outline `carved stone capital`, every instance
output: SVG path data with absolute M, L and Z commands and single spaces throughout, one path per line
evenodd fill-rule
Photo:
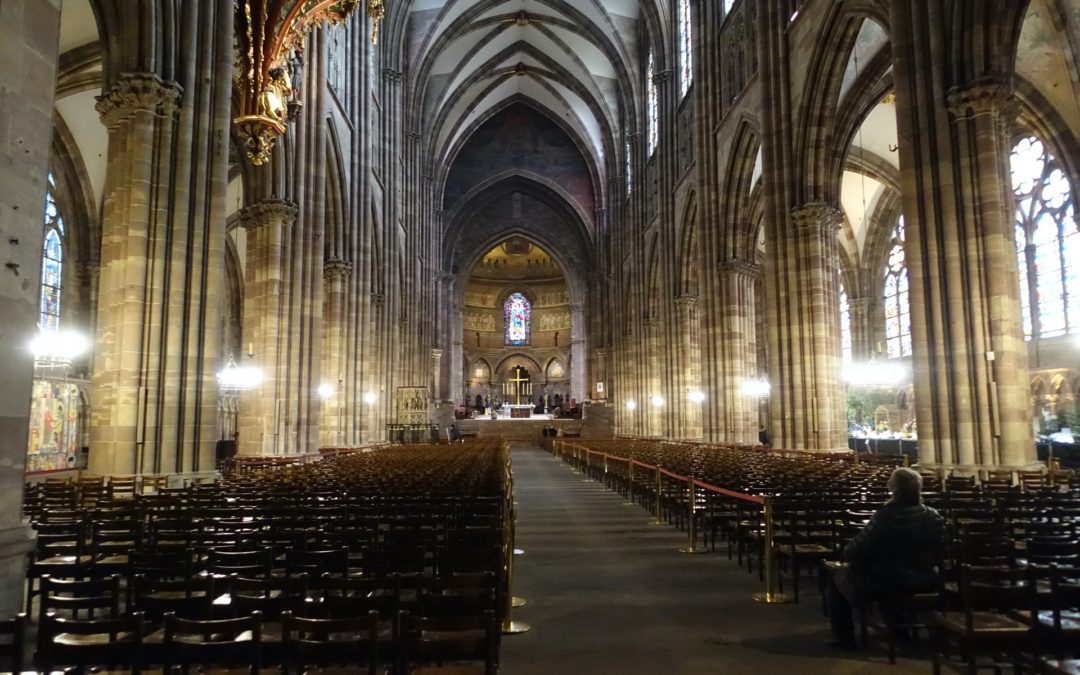
M 383 68 L 382 73 L 384 81 L 394 84 L 400 83 L 403 79 L 403 72 L 390 68 Z
M 325 261 L 324 266 L 324 278 L 328 279 L 339 278 L 346 278 L 351 275 L 352 267 L 352 263 L 341 259 L 332 258 Z
M 697 307 L 699 300 L 697 296 L 689 295 L 681 295 L 676 297 L 674 301 L 675 306 L 681 310 L 688 311 L 695 309 Z
M 755 263 L 737 259 L 729 259 L 718 264 L 717 268 L 720 273 L 747 277 L 755 281 L 761 274 L 761 266 Z
M 989 78 L 976 81 L 964 86 L 953 87 L 947 94 L 947 103 L 950 114 L 957 120 L 972 118 L 982 115 L 993 115 L 1011 118 L 1016 116 L 1018 103 L 1011 86 L 995 79 Z
M 405 137 L 411 142 L 418 143 L 422 140 L 422 136 L 420 132 L 414 130 L 406 131 Z
M 298 212 L 298 207 L 294 202 L 278 199 L 267 199 L 245 207 L 240 210 L 238 215 L 241 226 L 247 231 L 251 232 L 271 223 L 277 223 L 285 228 L 289 228 L 295 223 Z
M 105 127 L 111 130 L 133 117 L 137 112 L 144 112 L 163 117 L 173 116 L 178 109 L 183 90 L 177 82 L 165 82 L 153 73 L 122 73 L 116 84 L 107 92 L 97 97 L 95 107 Z
M 821 203 L 811 203 L 795 209 L 792 213 L 793 220 L 797 229 L 801 231 L 808 230 L 838 232 L 843 223 L 843 215 L 837 208 Z
M 385 304 L 386 298 L 384 294 L 380 293 L 372 293 L 371 296 L 372 304 L 376 307 L 383 307 Z
M 444 350 L 440 348 L 433 348 L 431 351 L 431 356 L 433 360 L 437 361 L 441 360 L 442 356 L 443 356 Z
M 666 70 L 657 71 L 654 75 L 654 83 L 658 84 L 662 84 L 667 82 L 673 79 L 674 72 L 670 69 L 664 69 Z

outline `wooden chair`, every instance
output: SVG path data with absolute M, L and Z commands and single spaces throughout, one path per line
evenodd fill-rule
M 402 642 L 400 672 L 415 675 L 436 675 L 442 672 L 452 672 L 456 675 L 495 675 L 498 668 L 498 630 L 495 613 L 490 611 L 480 616 L 463 618 L 435 618 L 416 616 L 404 612 L 402 616 Z
M 256 612 L 249 616 L 220 620 L 193 621 L 179 618 L 172 614 L 165 615 L 162 656 L 163 664 L 166 670 L 177 667 L 187 674 L 192 665 L 213 666 L 216 671 L 220 666 L 243 667 L 253 675 L 258 675 L 262 661 L 262 616 Z
M 316 619 L 295 617 L 291 612 L 282 613 L 282 668 L 284 674 L 293 673 L 358 673 L 361 666 L 370 675 L 378 673 L 379 659 L 379 642 L 378 638 L 380 619 L 378 612 L 372 611 L 365 616 L 341 619 Z M 336 666 L 341 670 L 327 670 Z
M 141 672 L 143 661 L 142 649 L 146 631 L 144 618 L 141 612 L 120 618 L 80 620 L 60 618 L 52 614 L 46 615 L 39 624 L 39 645 L 36 657 L 38 670 L 49 673 L 57 666 L 72 666 L 80 675 L 91 667 L 124 667 L 135 673 Z
M 1016 567 L 978 567 L 963 564 L 960 569 L 960 611 L 936 612 L 931 621 L 933 644 L 933 673 L 938 675 L 943 665 L 957 671 L 974 673 L 980 667 L 1001 668 L 994 657 L 1002 653 L 1013 655 L 1014 664 L 1020 653 L 1031 645 L 1031 627 L 1014 614 L 1027 607 L 1030 601 L 1027 570 Z M 949 659 L 947 648 L 954 643 L 958 646 L 963 661 L 956 663 Z M 989 662 L 979 658 L 988 654 L 992 657 Z
M 0 637 L 6 637 L 9 641 L 0 644 L 0 658 L 6 658 L 6 662 L 3 667 L 13 674 L 22 673 L 25 660 L 25 650 L 27 617 L 25 613 L 19 613 L 15 618 L 0 622 Z

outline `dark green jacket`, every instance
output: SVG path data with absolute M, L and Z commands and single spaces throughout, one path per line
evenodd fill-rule
M 879 584 L 903 592 L 913 592 L 932 589 L 936 582 L 936 566 L 942 562 L 947 553 L 948 537 L 945 520 L 936 510 L 921 503 L 903 504 L 890 501 L 878 510 L 867 525 L 847 545 L 844 551 L 844 560 L 874 577 Z

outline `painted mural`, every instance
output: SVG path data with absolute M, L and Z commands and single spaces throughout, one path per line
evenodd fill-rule
M 38 379 L 34 382 L 31 409 L 26 472 L 50 471 L 75 467 L 78 453 L 78 406 L 79 395 L 77 385 Z

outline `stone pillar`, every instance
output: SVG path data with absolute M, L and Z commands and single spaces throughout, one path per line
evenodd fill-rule
M 664 408 L 672 403 L 665 400 L 663 406 L 654 405 L 654 398 L 663 394 L 660 371 L 660 333 L 662 326 L 659 318 L 647 318 L 644 322 L 645 377 L 643 393 L 645 400 L 637 403 L 644 408 L 645 435 L 658 438 L 663 432 L 663 422 Z
M 570 385 L 570 396 L 576 399 L 579 403 L 587 397 L 589 390 L 587 383 L 588 369 L 586 342 L 586 323 L 584 310 L 585 306 L 581 301 L 571 304 L 571 345 L 570 368 L 571 380 Z
M 743 387 L 745 380 L 758 377 L 756 334 L 757 313 L 756 284 L 761 269 L 756 265 L 738 260 L 730 260 L 720 264 L 716 280 L 718 310 L 718 368 L 720 375 L 714 405 L 719 407 L 721 425 L 717 440 L 740 443 L 755 443 L 757 439 L 758 411 L 759 399 L 744 394 Z
M 842 219 L 840 211 L 822 204 L 810 204 L 798 209 L 791 215 L 794 226 L 768 252 L 774 287 L 769 299 L 777 304 L 770 308 L 771 337 L 775 348 L 770 350 L 770 381 L 772 385 L 770 404 L 771 433 L 775 447 L 829 451 L 847 450 L 843 383 L 841 379 L 841 352 L 839 326 L 839 257 L 837 235 Z
M 1009 58 L 1016 36 L 1007 23 L 1022 20 L 1022 3 L 995 3 L 996 9 L 962 27 L 951 24 L 967 17 L 918 0 L 891 0 L 891 17 L 900 147 L 901 190 L 904 198 L 906 260 L 909 265 L 915 395 L 921 464 L 975 471 L 982 467 L 1026 467 L 1036 462 L 1028 399 L 1028 361 L 1022 328 L 1009 161 L 1011 149 L 1009 131 L 1017 115 L 1011 83 L 984 61 Z M 963 48 L 955 49 L 950 41 L 958 30 L 975 34 Z M 945 68 L 945 53 L 953 67 Z
M 260 388 L 241 394 L 239 455 L 279 455 L 284 444 L 280 402 L 287 376 L 287 351 L 282 342 L 287 337 L 290 259 L 286 257 L 286 246 L 291 236 L 298 212 L 296 204 L 271 198 L 244 208 L 240 213 L 240 221 L 247 233 L 243 343 L 252 357 L 238 357 L 261 369 L 265 379 Z
M 678 319 L 677 329 L 679 337 L 678 356 L 678 372 L 680 383 L 678 399 L 670 402 L 675 407 L 678 418 L 677 437 L 687 439 L 703 439 L 702 416 L 703 403 L 690 400 L 690 393 L 701 390 L 700 348 L 698 318 L 698 297 L 685 295 L 675 299 L 676 312 Z
M 851 323 L 852 349 L 852 362 L 857 363 L 864 363 L 870 359 L 872 355 L 876 356 L 878 351 L 875 336 L 876 323 L 871 316 L 872 298 L 853 298 L 849 296 L 848 300 Z
M 445 398 L 442 388 L 442 378 L 441 380 L 443 350 L 438 348 L 433 348 L 431 351 L 432 385 L 432 399 L 437 403 L 443 401 Z
M 596 400 L 607 400 L 611 384 L 608 372 L 608 364 L 610 356 L 610 350 L 606 349 L 597 349 L 594 353 L 594 363 L 593 361 L 595 383 L 589 383 L 590 390 L 594 388 L 596 383 L 603 383 L 604 391 L 594 391 L 593 395 Z
M 324 265 L 323 357 L 322 383 L 334 386 L 334 395 L 321 402 L 321 427 L 320 446 L 339 445 L 344 443 L 343 422 L 344 414 L 349 403 L 356 404 L 355 400 L 350 401 L 344 387 L 345 361 L 344 352 L 347 330 L 345 323 L 347 291 L 352 270 L 352 263 L 339 259 L 329 259 Z
M 26 554 L 33 548 L 33 531 L 21 520 L 34 360 L 25 346 L 38 329 L 43 222 L 42 216 L 47 186 L 59 24 L 59 0 L 26 0 L 2 3 L 0 10 L 0 39 L 4 45 L 5 67 L 0 70 L 0 90 L 4 99 L 0 109 L 0 231 L 3 235 L 3 262 L 6 267 L 0 267 L 0 342 L 4 349 L 4 366 L 0 375 L 0 432 L 5 441 L 0 452 L 0 576 L 8 581 L 0 595 L 0 617 L 11 617 L 21 610 L 25 576 Z

